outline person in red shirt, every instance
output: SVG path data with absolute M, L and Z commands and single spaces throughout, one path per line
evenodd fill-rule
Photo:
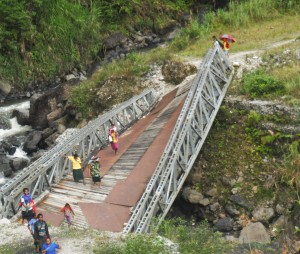
M 75 214 L 73 210 L 69 204 L 67 202 L 63 208 L 62 207 L 60 211 L 63 212 L 69 226 L 72 224 L 71 221 L 72 215 L 75 216 Z
M 225 55 L 228 56 L 229 55 L 229 51 L 230 47 L 228 42 L 226 38 L 224 38 L 223 41 L 223 47 Z

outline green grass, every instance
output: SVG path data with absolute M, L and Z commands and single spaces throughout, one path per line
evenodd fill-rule
M 108 240 L 102 241 L 97 242 L 95 247 L 92 253 L 99 254 L 166 254 L 171 253 L 164 245 L 163 240 L 157 236 L 159 235 L 151 234 L 131 234 L 126 237 L 124 242 L 117 241 L 113 242 Z
M 196 224 L 192 221 L 188 222 L 180 219 L 174 219 L 172 220 L 165 220 L 160 227 L 158 233 L 178 244 L 179 244 L 179 252 L 183 254 L 215 254 L 230 253 L 228 252 L 233 249 L 231 243 L 227 243 L 221 239 L 221 234 L 213 231 L 206 221 L 201 222 L 203 223 Z

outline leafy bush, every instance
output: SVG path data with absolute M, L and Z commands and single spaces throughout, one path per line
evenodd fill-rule
M 258 123 L 259 124 L 261 120 L 261 115 L 255 111 L 251 110 L 248 115 L 248 119 L 247 124 L 249 127 L 257 127 Z
M 193 222 L 189 222 L 178 219 L 164 221 L 161 225 L 158 232 L 174 242 L 179 244 L 179 252 L 185 254 L 213 254 L 230 253 L 231 245 L 223 241 L 221 237 L 220 233 L 214 232 L 207 222 L 203 222 L 199 224 L 193 225 Z
M 245 75 L 244 76 L 242 81 L 243 85 L 241 92 L 248 95 L 252 98 L 264 97 L 265 96 L 273 94 L 279 94 L 284 90 L 284 86 L 278 80 L 273 77 L 268 75 L 263 69 L 260 69 Z

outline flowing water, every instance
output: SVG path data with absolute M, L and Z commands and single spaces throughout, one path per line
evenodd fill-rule
M 17 119 L 16 117 L 12 117 L 13 111 L 14 109 L 24 110 L 24 109 L 28 110 L 30 106 L 30 102 L 28 101 L 22 101 L 24 102 L 20 102 L 9 105 L 4 106 L 0 106 L 0 143 L 5 140 L 12 136 L 17 137 L 17 138 L 21 143 L 22 144 L 18 147 L 13 155 L 8 155 L 6 156 L 10 159 L 20 157 L 28 159 L 26 153 L 22 150 L 22 146 L 24 141 L 26 137 L 25 135 L 30 129 L 31 131 L 31 127 L 27 125 L 23 126 L 19 124 L 18 125 Z M 4 184 L 7 179 L 4 176 L 0 169 L 0 185 Z M 0 164 L 0 168 L 1 170 L 1 166 Z

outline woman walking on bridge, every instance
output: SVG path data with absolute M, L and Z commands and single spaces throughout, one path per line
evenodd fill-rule
M 73 176 L 75 182 L 79 182 L 79 180 L 83 180 L 83 184 L 85 184 L 83 175 L 82 164 L 81 160 L 76 152 L 73 156 L 69 156 L 65 157 L 67 158 L 72 162 Z
M 115 152 L 116 155 L 119 146 L 118 141 L 119 137 L 117 131 L 114 130 L 116 129 L 112 129 L 110 135 L 111 139 L 110 143 L 111 141 L 111 146 L 112 148 Z
M 101 178 L 100 170 L 100 166 L 99 162 L 100 158 L 95 156 L 94 155 L 91 159 L 90 163 L 89 161 L 90 169 L 90 174 L 95 185 L 98 181 L 99 182 L 99 186 L 100 186 Z

